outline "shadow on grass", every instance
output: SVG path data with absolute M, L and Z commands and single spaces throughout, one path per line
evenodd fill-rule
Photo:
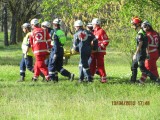
M 17 57 L 13 57 L 15 58 L 11 57 L 5 56 L 7 57 L 0 57 L 0 65 L 19 65 L 21 58 Z

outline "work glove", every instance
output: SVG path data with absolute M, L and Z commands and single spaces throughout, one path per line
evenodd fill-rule
M 53 56 L 53 59 L 56 59 L 57 57 L 57 55 L 55 53 Z
M 134 62 L 137 58 L 137 54 L 134 54 L 133 56 L 133 60 Z

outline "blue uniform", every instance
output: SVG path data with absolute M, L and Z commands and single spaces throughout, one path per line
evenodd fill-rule
M 33 69 L 33 57 L 28 55 L 26 57 L 23 53 L 22 58 L 22 59 L 20 63 L 20 76 L 21 76 L 25 77 L 25 73 L 26 69 L 26 67 L 29 71 L 34 72 Z M 25 57 L 24 58 L 24 56 L 25 56 Z
M 65 69 L 63 67 L 63 58 L 64 52 L 63 45 L 65 45 L 61 42 L 60 37 L 62 37 L 62 35 L 57 35 L 56 32 L 61 29 L 55 29 L 54 32 L 53 38 L 54 42 L 50 55 L 48 68 L 49 70 L 49 75 L 51 79 L 51 80 L 55 80 L 58 81 L 58 72 L 60 72 L 60 74 L 69 78 L 70 80 L 71 74 L 71 73 Z
M 85 77 L 88 80 L 86 81 L 92 82 L 92 78 L 93 79 L 91 75 L 89 67 L 89 62 L 88 64 L 91 54 L 92 50 L 97 50 L 98 42 L 94 35 L 89 31 L 81 28 L 81 29 L 78 30 L 74 35 L 73 46 L 74 50 L 80 53 L 80 58 L 79 67 L 80 71 L 79 69 L 80 76 L 79 79 L 81 81 L 83 81 Z M 93 41 L 93 46 L 92 44 Z
M 48 31 L 51 38 L 51 40 L 54 33 L 54 29 L 50 28 L 48 28 Z M 46 66 L 48 67 L 49 62 L 49 58 L 48 57 L 45 61 Z M 52 43 L 51 42 L 51 44 L 52 44 Z

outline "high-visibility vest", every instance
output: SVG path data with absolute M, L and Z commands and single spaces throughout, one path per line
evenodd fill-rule
M 61 44 L 64 45 L 66 41 L 66 37 L 64 32 L 61 30 L 57 30 L 55 33 L 58 37 Z
M 29 37 L 31 33 L 29 33 L 31 32 L 27 33 L 25 37 L 23 38 L 22 47 L 21 45 L 22 51 L 24 54 L 25 54 L 27 50 L 28 46 L 27 46 L 29 43 Z M 31 47 L 29 47 L 29 52 L 28 50 L 27 55 L 32 56 L 33 56 L 33 53 Z

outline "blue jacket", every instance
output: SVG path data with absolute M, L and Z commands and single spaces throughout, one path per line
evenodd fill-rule
M 74 34 L 73 45 L 74 50 L 81 53 L 90 52 L 90 54 L 92 50 L 97 50 L 98 46 L 98 42 L 94 35 L 89 31 L 82 28 L 80 29 Z

